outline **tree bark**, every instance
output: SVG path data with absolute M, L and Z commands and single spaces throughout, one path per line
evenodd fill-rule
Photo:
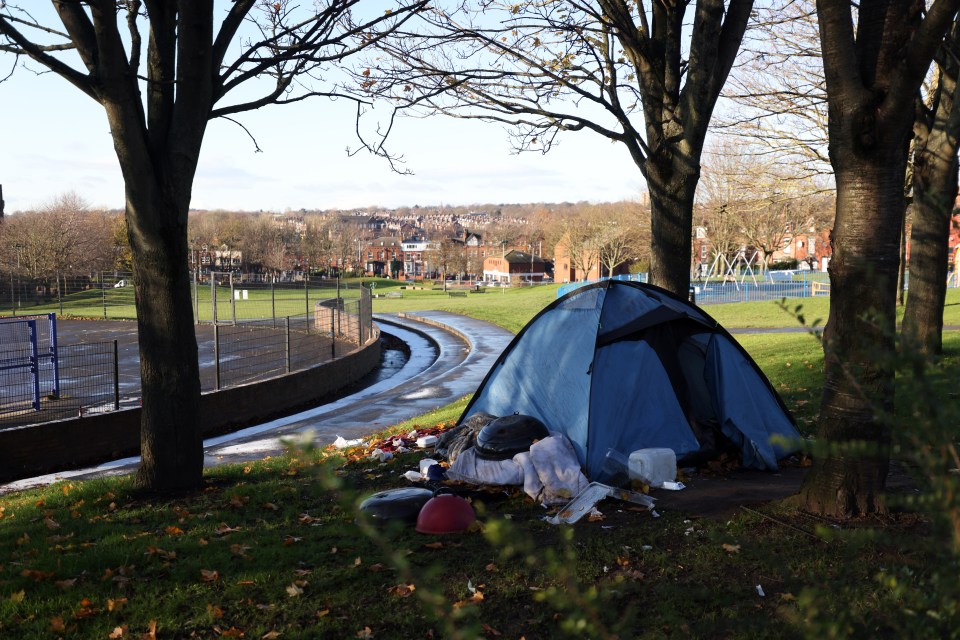
M 899 237 L 906 202 L 903 193 L 910 130 L 913 121 L 911 105 L 937 49 L 956 16 L 960 0 L 935 0 L 925 12 L 923 2 L 866 3 L 854 9 L 847 0 L 816 0 L 828 100 L 829 153 L 837 184 L 836 218 L 833 233 L 834 252 L 830 264 L 831 308 L 824 334 L 824 387 L 817 435 L 827 452 L 818 455 L 801 488 L 799 502 L 811 511 L 845 518 L 884 510 L 882 496 L 889 464 L 890 423 L 894 394 L 895 322 Z
M 699 162 L 677 167 L 670 160 L 656 164 L 656 158 L 649 158 L 645 173 L 651 200 L 651 258 L 649 282 L 685 298 L 688 294 L 690 283 L 690 267 L 692 240 L 692 216 L 695 192 L 699 178 Z
M 137 185 L 128 184 L 127 218 L 131 226 L 131 243 L 135 246 L 134 279 L 137 310 L 143 403 L 141 421 L 141 462 L 136 479 L 138 486 L 157 491 L 173 491 L 196 486 L 201 482 L 203 468 L 203 455 L 199 413 L 200 390 L 197 346 L 191 308 L 187 246 L 186 209 L 179 198 L 165 198 L 161 194 L 148 198 L 132 197 Z
M 800 490 L 802 503 L 807 510 L 837 517 L 848 517 L 884 511 L 882 496 L 888 470 L 890 434 L 887 424 L 877 418 L 893 412 L 894 378 L 892 364 L 895 328 L 895 290 L 897 279 L 900 221 L 905 207 L 902 192 L 904 160 L 881 156 L 871 161 L 856 158 L 855 154 L 846 154 L 845 168 L 837 173 L 837 214 L 833 235 L 834 252 L 828 269 L 831 283 L 831 307 L 824 333 L 824 386 L 817 438 L 831 444 L 830 454 L 815 457 L 814 464 Z
M 904 315 L 902 333 L 908 344 L 924 353 L 933 355 L 942 353 L 942 333 L 948 263 L 950 223 L 958 190 L 958 148 L 960 144 L 960 101 L 956 96 L 960 66 L 950 52 L 944 52 L 932 110 L 919 104 L 915 130 L 916 150 L 913 163 L 914 218 L 911 236 L 910 288 Z M 947 42 L 956 41 L 958 28 L 955 22 L 953 33 Z

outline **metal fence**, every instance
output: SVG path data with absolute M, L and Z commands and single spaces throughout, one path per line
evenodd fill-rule
M 368 293 L 354 300 L 334 299 L 316 301 L 313 313 L 279 319 L 244 320 L 227 324 L 214 323 L 212 365 L 212 375 L 201 376 L 202 390 L 219 389 L 306 369 L 351 353 L 373 336 L 371 299 Z
M 310 298 L 312 307 L 309 313 L 279 317 L 222 320 L 203 324 L 212 326 L 212 337 L 198 339 L 202 392 L 212 391 L 307 369 L 351 353 L 373 337 L 372 297 L 368 288 L 353 289 L 354 298 Z M 139 380 L 139 371 L 120 371 L 117 341 L 66 345 L 60 344 L 51 356 L 38 357 L 25 333 L 17 328 L 30 320 L 17 316 L 0 335 L 0 429 L 98 413 L 139 404 L 139 384 L 120 395 L 120 378 Z M 327 291 L 336 294 L 335 286 Z M 290 291 L 277 287 L 274 291 Z
M 319 300 L 337 297 L 349 299 L 359 298 L 362 287 L 354 283 L 341 283 L 338 279 L 313 277 L 296 281 L 251 281 L 239 274 L 214 272 L 192 275 L 191 296 L 194 317 L 197 322 L 232 322 L 268 318 L 281 319 L 287 316 L 312 314 L 314 304 Z M 87 318 L 132 320 L 136 318 L 132 273 L 122 272 L 97 273 L 89 275 L 59 276 L 51 278 L 32 278 L 16 272 L 7 272 L 0 280 L 0 315 L 19 316 L 53 312 L 62 317 L 69 316 Z
M 55 356 L 40 359 L 35 368 L 20 367 L 0 369 L 0 428 L 50 421 L 119 409 L 119 391 L 117 341 L 57 346 Z M 0 360 L 7 361 L 29 357 L 21 346 L 4 344 L 0 351 Z
M 828 273 L 823 272 L 799 270 L 795 271 L 774 271 L 753 275 L 743 275 L 695 280 L 690 283 L 690 299 L 700 305 L 723 303 L 779 300 L 785 298 L 802 298 L 822 296 L 829 296 L 830 289 Z M 557 296 L 560 297 L 580 287 L 597 281 L 577 282 L 565 284 L 558 288 Z M 647 282 L 647 273 L 624 276 L 617 276 L 612 279 Z M 953 282 L 947 286 L 956 286 Z

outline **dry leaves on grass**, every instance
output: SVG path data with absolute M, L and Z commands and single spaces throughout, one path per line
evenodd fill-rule
M 215 534 L 219 536 L 224 536 L 231 533 L 239 532 L 242 529 L 239 527 L 231 527 L 225 523 L 221 522 L 219 526 L 215 531 Z
M 414 593 L 416 589 L 415 585 L 411 583 L 412 584 L 399 584 L 388 588 L 388 593 L 403 598 L 408 597 Z
M 220 576 L 218 571 L 214 570 L 200 569 L 200 578 L 202 582 L 215 582 L 219 580 Z

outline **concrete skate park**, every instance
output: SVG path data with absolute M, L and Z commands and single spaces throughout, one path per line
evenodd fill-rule
M 201 395 L 201 420 L 204 430 L 206 460 L 209 465 L 261 457 L 284 451 L 282 438 L 310 431 L 319 447 L 331 443 L 339 435 L 350 438 L 363 436 L 440 407 L 472 392 L 514 335 L 504 329 L 478 320 L 442 312 L 418 312 L 414 314 L 383 314 L 373 318 L 383 335 L 406 344 L 410 355 L 398 363 L 389 353 L 384 357 L 379 333 L 350 354 L 309 369 Z M 126 473 L 138 464 L 140 408 L 135 406 L 117 411 L 0 431 L 0 478 L 10 490 L 48 482 L 57 478 Z M 125 397 L 137 395 L 139 364 L 135 321 L 57 321 L 60 342 L 117 340 L 120 375 Z M 204 356 L 212 347 L 212 327 L 196 325 L 202 378 L 210 379 L 212 358 Z

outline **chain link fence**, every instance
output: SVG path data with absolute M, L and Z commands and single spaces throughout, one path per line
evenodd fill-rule
M 332 298 L 358 299 L 364 287 L 354 283 L 342 283 L 338 279 L 313 277 L 294 281 L 276 281 L 228 272 L 212 272 L 200 275 L 193 273 L 191 281 L 191 297 L 194 317 L 197 322 L 233 323 L 245 320 L 275 319 L 279 324 L 285 316 L 311 315 L 317 301 Z M 46 278 L 33 278 L 13 270 L 0 277 L 0 315 L 21 316 L 53 312 L 64 318 L 136 320 L 136 314 L 132 274 L 125 272 L 107 272 L 78 276 L 57 276 Z

